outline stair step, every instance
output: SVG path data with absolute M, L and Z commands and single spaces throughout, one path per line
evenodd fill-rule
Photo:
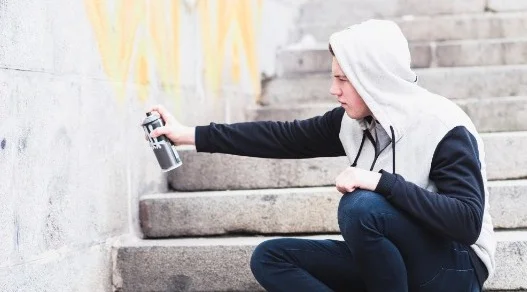
M 487 6 L 489 10 L 494 11 L 527 11 L 527 1 L 509 0 L 488 0 Z
M 326 233 L 339 232 L 337 217 L 338 204 L 342 195 L 333 187 L 318 187 L 316 188 L 298 188 L 207 192 L 171 193 L 142 196 L 140 200 L 140 221 L 144 235 L 149 238 L 238 234 L 261 234 Z M 527 228 L 527 180 L 489 181 L 489 201 L 494 228 Z
M 300 25 L 305 24 L 316 24 L 320 25 L 337 24 L 346 24 L 372 18 L 378 18 L 397 17 L 407 15 L 428 15 L 451 14 L 474 13 L 483 13 L 485 9 L 486 0 L 466 0 L 462 1 L 454 0 L 433 1 L 411 0 L 399 1 L 401 0 L 374 0 L 370 1 L 352 0 L 334 0 L 330 1 L 322 0 L 311 0 L 299 7 L 301 12 L 297 21 Z
M 527 12 L 502 12 L 500 13 L 486 13 L 452 14 L 430 16 L 425 14 L 419 15 L 409 15 L 397 18 L 392 18 L 400 27 L 406 37 L 410 41 L 432 41 L 477 39 L 510 38 L 525 37 L 527 28 Z M 353 24 L 372 17 L 365 16 L 360 19 L 354 20 L 350 18 L 343 19 L 342 21 L 329 21 L 325 23 L 319 22 L 301 22 L 292 37 L 293 42 L 301 39 L 303 35 L 311 35 L 319 42 L 327 43 L 331 34 L 341 30 Z M 508 10 L 506 6 L 510 8 L 514 5 L 523 6 L 518 8 L 525 8 L 527 2 L 514 0 L 488 0 L 494 3 L 489 5 L 492 9 L 504 11 Z M 509 9 L 510 11 L 515 10 L 527 10 L 527 9 Z M 509 5 L 511 1 L 515 3 Z
M 198 238 L 161 240 L 142 240 L 129 237 L 122 240 L 120 245 L 114 247 L 115 264 L 114 268 L 113 281 L 116 290 L 121 291 L 263 291 L 252 275 L 249 264 L 251 255 L 256 245 L 273 237 Z M 527 232 L 523 231 L 496 232 L 498 241 L 496 257 L 496 272 L 494 277 L 485 283 L 485 288 L 489 290 L 518 290 L 527 288 Z M 312 239 L 330 239 L 343 240 L 338 235 L 302 237 Z
M 477 99 L 462 99 L 454 100 L 470 117 L 477 128 L 480 132 L 526 131 L 527 131 L 527 96 L 514 96 L 512 97 L 500 97 Z M 338 103 L 319 103 L 315 104 L 290 104 L 259 107 L 252 107 L 248 109 L 247 116 L 249 120 L 260 121 L 265 121 L 269 120 L 278 121 L 291 121 L 295 119 L 305 119 L 320 115 L 327 111 L 340 106 Z
M 438 42 L 427 42 L 411 43 L 410 48 L 412 59 L 412 67 L 417 68 L 440 67 L 485 66 L 506 65 L 523 64 L 527 63 L 527 38 L 517 38 L 515 39 L 493 39 Z M 292 76 L 297 74 L 327 72 L 331 72 L 331 56 L 329 52 L 327 44 L 316 44 L 312 46 L 299 48 L 294 46 L 285 49 L 279 52 L 277 57 L 278 71 L 278 76 Z
M 467 67 L 415 69 L 416 73 L 419 77 L 419 84 L 430 91 L 451 99 L 470 98 L 479 98 L 501 96 L 514 96 L 527 95 L 527 65 L 509 65 L 505 66 Z M 321 74 L 308 74 L 293 77 L 272 79 L 267 82 L 263 92 L 262 101 L 267 104 L 288 104 L 300 102 L 324 102 L 333 101 L 334 97 L 329 94 L 329 89 L 332 75 L 328 72 Z
M 492 132 L 515 131 L 527 131 L 527 96 L 514 96 L 512 97 L 499 97 L 479 99 L 466 99 L 456 100 L 456 102 L 467 114 L 473 121 L 479 132 Z
M 265 159 L 214 153 L 197 153 L 193 147 L 178 147 L 178 151 L 183 162 L 182 166 L 169 173 L 168 178 L 170 185 L 174 190 L 183 191 L 255 189 L 298 187 L 331 186 L 338 174 L 350 164 L 347 157 L 303 159 Z M 527 148 L 527 132 L 482 133 L 485 146 L 487 169 L 488 180 L 515 179 L 527 177 L 527 157 L 524 153 Z

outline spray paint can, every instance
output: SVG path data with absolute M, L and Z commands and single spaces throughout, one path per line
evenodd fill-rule
M 182 165 L 182 162 L 176 150 L 175 146 L 170 139 L 169 139 L 164 135 L 154 138 L 150 137 L 150 133 L 155 129 L 159 127 L 164 126 L 164 122 L 160 116 L 149 112 L 150 113 L 146 113 L 146 117 L 142 124 L 142 126 L 149 140 L 150 145 L 152 148 L 163 172 L 167 172 L 176 168 Z

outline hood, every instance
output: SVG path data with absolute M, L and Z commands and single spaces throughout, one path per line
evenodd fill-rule
M 386 132 L 390 133 L 390 126 L 393 127 L 396 142 L 403 136 L 408 126 L 412 123 L 411 118 L 418 102 L 431 93 L 417 85 L 417 77 L 410 67 L 411 60 L 408 43 L 401 30 L 394 22 L 386 20 L 369 20 L 359 24 L 353 25 L 342 31 L 332 34 L 330 38 L 330 44 L 337 60 L 343 71 L 371 111 L 375 118 L 379 121 Z M 363 119 L 358 121 L 364 130 L 367 122 Z

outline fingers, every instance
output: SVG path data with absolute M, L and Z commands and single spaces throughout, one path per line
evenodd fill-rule
M 345 194 L 353 192 L 355 189 L 356 188 L 346 189 L 341 189 L 337 188 L 337 189 L 341 194 L 345 195 Z
M 344 195 L 345 194 L 351 192 L 352 192 L 356 189 L 353 187 L 347 187 L 349 186 L 341 185 L 337 184 L 336 187 L 338 191 Z
M 168 110 L 162 105 L 158 104 L 151 107 L 148 111 L 149 112 L 157 112 L 162 118 L 165 122 L 168 122 L 170 120 L 172 120 L 172 116 Z
M 336 187 L 339 192 L 343 194 L 346 192 L 346 189 L 343 185 L 337 184 Z
M 149 108 L 148 111 L 149 112 L 155 111 L 161 114 L 163 114 L 167 113 L 167 111 L 165 107 L 163 105 L 157 104 L 158 105 L 154 105 Z
M 170 128 L 166 127 L 167 126 L 162 126 L 157 128 L 150 133 L 150 136 L 153 138 L 160 137 L 158 136 L 170 134 Z

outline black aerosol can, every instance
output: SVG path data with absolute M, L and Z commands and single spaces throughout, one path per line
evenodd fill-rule
M 155 138 L 150 137 L 150 133 L 155 129 L 159 127 L 164 126 L 164 122 L 160 116 L 149 112 L 150 113 L 146 113 L 146 117 L 142 124 L 144 130 L 149 140 L 150 146 L 151 146 L 160 165 L 163 172 L 166 172 L 174 169 L 182 165 L 182 162 L 176 150 L 175 146 L 165 135 L 161 135 Z

